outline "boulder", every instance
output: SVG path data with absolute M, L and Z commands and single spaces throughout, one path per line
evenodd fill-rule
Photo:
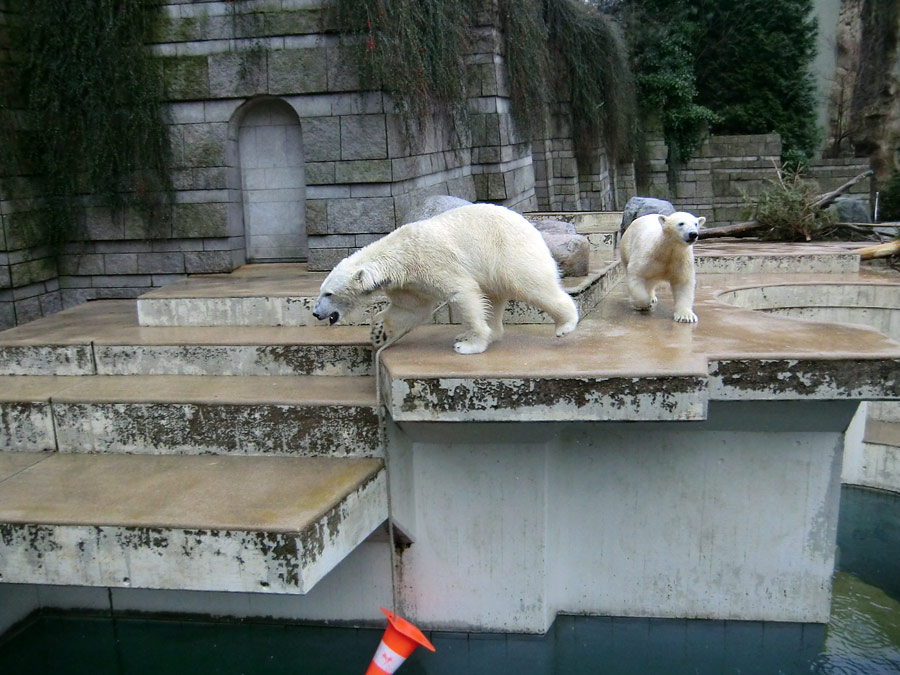
M 574 224 L 562 221 L 546 219 L 534 223 L 535 228 L 544 233 L 569 234 L 576 235 L 577 231 Z
M 559 268 L 563 277 L 573 277 L 584 276 L 588 273 L 590 253 L 590 245 L 588 239 L 582 235 L 550 232 L 541 232 L 542 236 Z
M 653 214 L 669 215 L 677 211 L 669 201 L 653 198 L 635 196 L 628 200 L 623 211 L 623 216 L 620 228 L 620 234 L 623 233 L 630 223 L 637 218 L 646 215 Z
M 835 199 L 833 203 L 827 207 L 827 211 L 835 214 L 837 222 L 856 223 L 872 223 L 869 211 L 868 202 L 858 197 L 842 196 Z
M 401 225 L 426 219 L 440 214 L 458 207 L 472 204 L 472 202 L 457 197 L 445 195 L 434 195 L 425 198 L 412 206 L 404 213 L 401 219 Z

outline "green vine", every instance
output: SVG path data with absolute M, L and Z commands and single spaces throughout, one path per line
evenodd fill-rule
M 627 56 L 628 50 L 612 19 L 601 11 L 578 0 L 546 0 L 545 6 L 550 39 L 555 53 L 565 65 L 570 80 L 572 117 L 575 130 L 576 153 L 583 164 L 591 160 L 597 147 L 596 139 L 601 138 L 612 162 L 631 158 L 635 147 L 635 105 L 633 79 Z
M 610 17 L 578 0 L 501 0 L 500 9 L 506 40 L 506 56 L 512 113 L 523 138 L 540 137 L 548 118 L 548 102 L 563 95 L 563 91 L 554 91 L 554 82 L 563 81 L 568 88 L 579 160 L 591 160 L 601 138 L 613 161 L 630 157 L 633 147 L 634 96 L 627 51 Z M 332 7 L 334 23 L 343 36 L 345 46 L 355 53 L 361 81 L 370 87 L 390 92 L 400 112 L 417 119 L 426 119 L 435 111 L 446 113 L 456 125 L 465 124 L 471 74 L 466 62 L 477 0 L 336 0 Z
M 334 20 L 344 39 L 344 45 L 358 65 L 361 81 L 367 86 L 389 92 L 399 112 L 410 119 L 425 120 L 434 109 L 445 114 L 460 128 L 465 128 L 467 90 L 469 74 L 465 58 L 469 48 L 472 8 L 468 0 L 337 0 L 332 5 Z
M 161 113 L 162 81 L 157 62 L 146 47 L 161 24 L 162 10 L 157 0 L 82 0 L 62 3 L 51 0 L 12 1 L 8 4 L 18 20 L 10 22 L 11 47 L 18 60 L 14 81 L 4 93 L 5 104 L 17 100 L 25 117 L 3 116 L 18 176 L 28 174 L 40 183 L 43 202 L 39 217 L 41 239 L 56 253 L 76 234 L 78 215 L 86 204 L 85 195 L 97 195 L 120 213 L 127 208 L 134 208 L 147 220 L 159 222 L 172 191 L 168 172 L 170 153 L 167 128 Z
M 554 61 L 551 56 L 549 41 L 549 29 L 546 23 L 543 0 L 505 0 L 501 9 L 506 39 L 506 62 L 510 86 L 511 112 L 523 137 L 535 137 L 540 135 L 549 117 L 548 104 L 548 92 L 552 91 Z

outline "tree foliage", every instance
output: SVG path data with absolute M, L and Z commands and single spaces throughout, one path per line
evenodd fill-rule
M 717 133 L 760 133 L 779 132 L 785 153 L 810 156 L 818 140 L 815 125 L 815 87 L 809 67 L 816 55 L 817 22 L 812 15 L 812 0 L 780 0 L 776 3 L 765 0 L 706 0 L 697 47 L 695 63 L 699 101 L 715 110 L 720 119 L 711 126 Z
M 640 105 L 645 119 L 658 120 L 670 148 L 670 159 L 684 162 L 696 148 L 706 127 L 714 133 L 737 134 L 778 132 L 782 137 L 785 155 L 811 155 L 816 143 L 814 85 L 809 68 L 815 55 L 816 22 L 812 15 L 812 0 L 624 0 L 617 8 L 626 17 Z

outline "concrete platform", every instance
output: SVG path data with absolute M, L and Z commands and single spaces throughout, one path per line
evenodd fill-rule
M 315 327 L 232 326 L 224 327 L 143 327 L 139 325 L 135 300 L 106 300 L 86 303 L 0 333 L 0 375 L 219 375 L 262 376 L 276 375 L 359 376 L 372 374 L 372 352 L 368 328 L 351 326 Z M 232 283 L 241 278 L 239 273 Z
M 396 421 L 704 420 L 709 400 L 890 399 L 900 398 L 900 345 L 877 331 L 861 326 L 799 321 L 738 308 L 723 301 L 742 288 L 803 280 L 807 284 L 842 282 L 868 283 L 861 277 L 750 275 L 745 276 L 699 275 L 695 310 L 700 318 L 698 325 L 674 323 L 670 293 L 663 292 L 659 305 L 649 314 L 632 310 L 624 284 L 619 285 L 595 312 L 582 320 L 575 332 L 558 340 L 549 327 L 511 327 L 502 342 L 491 345 L 485 354 L 462 356 L 452 351 L 453 329 L 435 326 L 419 328 L 383 354 L 382 394 L 384 403 Z
M 17 450 L 57 450 L 68 453 L 99 452 L 174 454 L 221 454 L 372 457 L 380 455 L 373 377 L 303 377 L 111 376 L 53 377 L 49 376 L 4 376 L 0 378 L 0 447 Z
M 115 456 L 0 452 L 0 581 L 9 583 L 73 584 L 92 586 L 237 591 L 285 594 L 304 594 L 387 518 L 384 469 L 381 460 L 367 459 Z
M 149 292 L 138 299 L 139 324 L 144 326 L 321 326 L 311 314 L 324 273 L 308 273 L 304 265 L 248 265 L 229 275 L 203 275 L 195 276 Z M 859 270 L 859 258 L 850 245 L 840 243 L 772 244 L 742 240 L 712 240 L 695 245 L 697 271 L 703 273 L 853 273 Z M 563 279 L 564 287 L 573 297 L 582 316 L 587 315 L 623 276 L 614 248 L 616 228 L 604 235 L 612 238 L 596 248 L 592 256 L 590 273 L 585 277 Z M 509 304 L 503 319 L 508 324 L 548 323 L 549 319 L 542 313 L 523 303 L 514 302 Z M 370 312 L 361 311 L 345 320 L 351 325 L 368 325 Z M 437 313 L 434 323 L 456 323 L 451 311 Z M 580 225 L 581 229 L 596 227 L 605 231 L 613 227 L 608 223 L 601 225 Z M 382 306 L 376 298 L 372 311 Z M 572 214 L 571 219 L 591 214 Z M 528 214 L 548 217 L 555 214 Z
M 248 265 L 231 274 L 195 276 L 146 293 L 137 300 L 139 324 L 146 327 L 180 326 L 325 326 L 311 314 L 324 273 L 307 273 L 304 265 L 285 265 L 269 270 L 270 265 Z M 572 296 L 582 315 L 590 312 L 621 277 L 621 271 L 612 253 L 594 255 L 588 276 L 563 279 L 563 285 Z M 504 316 L 505 322 L 512 324 L 546 323 L 550 320 L 541 312 L 523 303 L 510 302 Z M 346 326 L 368 326 L 371 313 L 383 307 L 384 297 L 373 293 L 373 305 L 367 310 L 363 308 L 343 320 Z M 452 323 L 456 320 L 448 308 L 435 314 L 434 323 Z

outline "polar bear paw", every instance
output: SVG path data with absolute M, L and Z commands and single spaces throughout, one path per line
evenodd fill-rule
M 384 345 L 388 340 L 387 332 L 385 328 L 383 319 L 377 317 L 372 323 L 370 331 L 370 341 L 375 348 L 378 348 Z
M 698 318 L 696 314 L 689 309 L 685 310 L 680 310 L 675 312 L 674 317 L 674 321 L 681 323 L 694 323 L 698 322 Z
M 464 333 L 457 336 L 454 346 L 454 350 L 458 353 L 463 354 L 473 354 L 482 353 L 487 349 L 488 341 L 480 338 L 470 333 Z
M 565 323 L 558 327 L 556 331 L 556 336 L 561 337 L 565 335 L 574 331 L 578 323 L 577 319 Z

